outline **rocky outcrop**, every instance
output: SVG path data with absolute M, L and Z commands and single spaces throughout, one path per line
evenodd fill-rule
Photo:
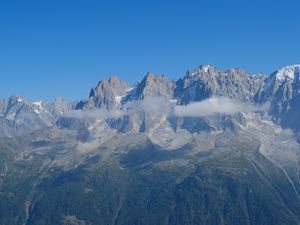
M 81 102 L 77 104 L 76 109 L 82 109 L 86 110 L 98 108 L 104 108 L 109 110 L 113 109 L 117 107 L 120 101 L 120 98 L 128 91 L 129 87 L 127 83 L 127 82 L 121 80 L 115 77 L 110 77 L 112 78 L 101 80 L 99 83 L 95 88 L 91 90 L 89 98 L 85 101 L 81 101 Z
M 141 100 L 147 97 L 163 97 L 169 99 L 173 98 L 173 94 L 175 86 L 175 82 L 170 80 L 169 79 L 166 75 L 158 76 L 153 75 L 152 73 L 148 73 L 141 82 L 137 84 L 131 92 L 124 98 L 124 102 L 126 102 L 136 100 Z
M 207 65 L 203 65 L 198 68 L 191 71 L 188 71 L 184 78 L 177 81 L 175 92 L 175 98 L 178 100 L 179 104 L 187 104 L 190 102 L 201 101 L 212 96 L 221 96 L 230 98 L 238 100 L 244 102 L 254 102 L 254 98 L 257 93 L 261 88 L 265 77 L 262 75 L 256 75 L 250 74 L 242 70 L 238 69 L 231 69 L 225 72 L 222 72 L 216 69 L 215 67 Z

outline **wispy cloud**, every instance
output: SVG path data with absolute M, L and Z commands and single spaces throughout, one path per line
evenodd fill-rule
M 139 101 L 134 101 L 126 103 L 121 109 L 107 110 L 103 109 L 85 110 L 73 110 L 69 111 L 64 114 L 64 117 L 68 118 L 87 119 L 99 119 L 116 118 L 125 115 L 129 115 L 142 112 L 147 113 L 151 113 L 157 115 L 157 114 L 168 113 L 170 110 L 170 105 L 168 101 L 164 98 L 160 97 L 148 97 L 143 100 Z
M 239 112 L 251 112 L 255 111 L 262 110 L 264 106 L 257 106 L 250 104 L 239 102 L 235 100 L 224 97 L 214 97 L 198 102 L 191 103 L 187 105 L 175 105 L 175 106 L 166 99 L 161 97 L 148 97 L 141 101 L 133 101 L 125 104 L 122 109 L 110 110 L 99 109 L 84 111 L 86 110 L 74 110 L 66 112 L 64 116 L 69 118 L 88 119 L 104 119 L 108 118 L 119 117 L 123 115 L 129 115 L 140 112 L 151 113 L 154 115 L 169 113 L 175 114 L 175 116 L 188 117 L 195 117 L 208 116 L 216 114 L 233 114 Z
M 228 98 L 222 97 L 213 97 L 208 99 L 207 99 L 200 102 L 196 102 L 185 105 L 184 106 L 180 105 L 175 106 L 174 110 L 174 114 L 177 116 L 188 117 L 195 117 L 208 116 L 216 114 L 233 114 L 239 112 L 250 112 L 257 111 L 262 109 L 262 107 L 255 106 L 251 104 L 248 104 L 236 101 Z

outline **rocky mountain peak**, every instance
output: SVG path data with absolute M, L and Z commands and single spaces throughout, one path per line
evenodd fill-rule
M 286 126 L 292 127 L 288 123 L 293 116 L 298 115 L 298 111 L 295 111 L 298 107 L 300 96 L 298 77 L 300 70 L 300 65 L 287 66 L 275 72 L 268 77 L 261 74 L 252 74 L 238 68 L 233 68 L 223 72 L 211 65 L 200 65 L 200 66 L 187 72 L 184 77 L 176 81 L 172 81 L 165 75 L 156 75 L 150 72 L 145 75 L 142 80 L 131 87 L 124 81 L 114 76 L 109 78 L 103 79 L 91 91 L 89 97 L 85 100 L 71 104 L 67 104 L 62 97 L 57 98 L 53 104 L 49 104 L 45 102 L 39 102 L 31 103 L 19 96 L 12 96 L 8 99 L 0 101 L 0 111 L 1 115 L 10 121 L 16 121 L 15 112 L 25 115 L 32 114 L 33 119 L 38 119 L 50 125 L 67 111 L 71 109 L 93 110 L 98 108 L 110 110 L 117 109 L 123 110 L 128 102 L 144 100 L 148 97 L 161 97 L 174 100 L 179 105 L 185 105 L 190 103 L 204 100 L 214 96 L 225 97 L 249 104 L 269 104 L 269 115 L 273 116 L 277 122 L 283 124 L 282 121 L 285 121 Z
M 248 102 L 253 102 L 256 94 L 261 88 L 263 84 L 264 76 L 260 75 L 252 75 L 245 71 L 235 68 L 236 69 L 231 69 L 226 72 L 222 72 L 212 66 L 204 65 L 188 72 L 186 76 L 182 79 L 178 80 L 176 85 L 175 96 L 180 104 L 187 104 L 190 102 L 203 100 L 212 96 L 223 96 L 241 101 Z
M 155 76 L 152 72 L 148 72 L 144 78 L 143 80 L 152 80 L 156 77 Z
M 12 95 L 8 98 L 8 102 L 17 103 L 24 104 L 28 103 L 28 101 L 22 97 L 18 95 Z
M 100 81 L 96 87 L 91 90 L 89 99 L 85 100 L 87 101 L 82 101 L 77 104 L 76 109 L 88 109 L 99 108 L 112 109 L 117 107 L 119 103 L 119 99 L 121 95 L 122 96 L 128 91 L 129 87 L 128 83 L 116 77 L 109 77 L 111 78 L 104 79 Z
M 275 96 L 279 97 L 278 96 L 282 95 L 281 91 L 289 89 L 288 90 L 288 92 L 292 94 L 293 92 L 292 88 L 299 89 L 299 87 L 300 65 L 294 65 L 290 66 L 287 66 L 280 69 L 274 72 L 269 76 L 265 79 L 264 85 L 261 96 L 261 101 L 270 101 Z M 294 87 L 290 86 L 293 84 Z M 298 90 L 293 90 L 296 91 Z M 288 96 L 291 97 L 293 96 Z
M 13 111 L 20 110 L 20 108 L 28 108 L 29 106 L 29 102 L 25 99 L 17 95 L 13 95 L 6 99 L 0 100 L 0 112 L 2 112 L 2 114 L 9 114 L 10 111 Z
M 126 97 L 126 101 L 137 100 L 141 100 L 147 97 L 159 96 L 160 97 L 171 98 L 173 94 L 173 91 L 175 86 L 175 82 L 171 81 L 166 75 L 154 75 L 150 72 L 146 74 L 146 75 L 141 82 L 137 84 L 133 92 Z
M 276 76 L 276 79 L 280 80 L 278 81 L 283 81 L 288 79 L 293 80 L 298 77 L 299 77 L 300 71 L 300 65 L 290 65 L 292 66 L 287 66 L 275 72 L 274 72 L 273 76 Z
M 215 67 L 209 64 L 204 64 L 199 66 L 199 70 L 203 71 L 204 72 L 209 72 L 211 70 L 217 69 Z
M 0 132 L 0 136 L 12 136 L 25 134 L 40 129 L 53 125 L 56 119 L 57 113 L 52 105 L 42 101 L 31 102 L 17 95 L 13 95 L 7 99 L 0 100 L 0 121 L 1 127 Z
M 288 225 L 300 224 L 300 209 L 299 152 L 300 135 L 284 127 L 300 130 L 300 96 L 295 92 L 296 86 L 289 78 L 285 79 L 271 98 L 271 110 L 260 106 L 265 103 L 257 101 L 253 98 L 270 78 L 260 75 L 253 75 L 239 69 L 232 69 L 226 72 L 221 72 L 211 67 L 200 66 L 194 70 L 196 74 L 179 79 L 176 83 L 163 76 L 157 76 L 149 73 L 131 89 L 127 84 L 115 77 L 102 80 L 92 91 L 90 96 L 86 101 L 82 101 L 81 109 L 92 111 L 73 111 L 63 114 L 71 107 L 59 96 L 52 105 L 42 101 L 30 102 L 16 95 L 0 102 L 0 136 L 19 136 L 8 138 L 1 138 L 0 149 L 0 195 L 2 195 L 0 224 L 100 224 L 103 220 L 105 224 L 160 224 L 188 224 L 224 224 L 278 224 L 278 221 Z M 102 115 L 92 110 L 96 108 L 115 109 Z M 84 209 L 75 206 L 89 206 L 89 213 Z M 166 98 L 145 98 L 149 96 L 162 96 Z M 175 113 L 177 108 L 181 108 L 181 113 Z M 237 108 L 230 113 L 227 108 Z M 278 122 L 271 117 L 279 117 Z M 237 222 L 237 212 L 241 212 Z M 297 74 L 297 68 L 292 73 Z
M 63 97 L 59 96 L 60 97 L 56 97 L 54 102 L 53 104 L 55 111 L 61 114 L 62 114 L 66 111 L 69 110 L 70 107 L 68 103 L 66 103 L 65 99 Z
M 124 94 L 125 92 L 129 87 L 128 83 L 125 81 L 121 80 L 118 78 L 114 76 L 113 77 L 109 77 L 111 78 L 101 80 L 95 88 L 91 90 L 90 98 L 96 95 L 100 95 L 104 92 L 106 91 L 111 92 L 116 96 L 118 96 Z
M 300 72 L 300 65 L 293 65 L 284 67 L 274 72 L 268 77 L 266 78 L 261 96 L 261 102 L 270 102 L 269 114 L 273 116 L 273 119 L 280 123 L 284 127 L 288 127 L 298 131 L 300 130 L 300 123 L 297 118 L 300 112 L 299 106 L 300 100 L 300 84 L 299 80 Z
M 200 77 L 206 76 L 210 76 L 218 74 L 219 72 L 217 68 L 211 65 L 201 65 L 197 68 L 192 70 L 187 71 L 186 76 L 184 78 L 192 79 L 196 79 Z

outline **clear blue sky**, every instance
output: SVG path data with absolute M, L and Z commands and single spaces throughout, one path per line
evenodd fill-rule
M 233 67 L 240 67 L 251 72 L 260 72 L 269 73 L 285 65 L 300 63 L 300 1 L 238 0 L 150 0 L 121 0 L 100 0 L 96 1 L 88 0 L 0 0 L 0 98 L 7 97 L 11 94 L 19 94 L 31 100 L 44 99 L 51 101 L 58 95 L 64 96 L 69 100 L 85 98 L 89 93 L 90 88 L 96 85 L 101 78 L 112 75 L 116 75 L 131 82 L 140 79 L 149 71 L 168 74 L 172 79 L 184 75 L 185 71 L 201 64 L 212 64 L 223 70 Z

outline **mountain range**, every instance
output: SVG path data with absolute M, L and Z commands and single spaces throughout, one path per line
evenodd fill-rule
M 193 224 L 206 225 L 278 225 L 300 224 L 300 179 L 299 175 L 300 149 L 300 72 L 300 65 L 287 66 L 268 75 L 252 74 L 237 68 L 221 71 L 210 65 L 202 65 L 188 72 L 179 80 L 171 80 L 165 75 L 156 75 L 149 73 L 140 81 L 132 85 L 116 77 L 101 80 L 90 92 L 88 98 L 69 103 L 59 96 L 53 104 L 42 101 L 30 102 L 18 95 L 0 101 L 0 224 L 15 224 L 19 225 L 44 224 L 150 225 L 154 224 L 171 225 Z

